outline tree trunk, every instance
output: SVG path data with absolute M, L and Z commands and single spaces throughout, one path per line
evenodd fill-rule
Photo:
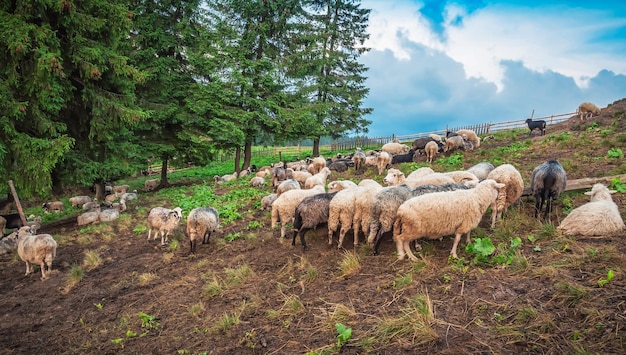
M 320 155 L 319 151 L 320 139 L 318 136 L 317 138 L 313 139 L 313 148 L 312 157 L 316 157 Z
M 98 181 L 94 183 L 96 199 L 99 201 L 104 201 L 105 195 L 106 195 L 105 186 L 105 182 L 103 181 Z
M 244 160 L 242 168 L 242 170 L 244 170 L 250 167 L 251 159 L 251 152 L 252 142 L 245 141 L 244 152 Z
M 241 171 L 240 167 L 241 153 L 241 147 L 239 146 L 237 146 L 235 154 L 235 172 L 236 172 L 238 176 L 240 171 Z
M 159 186 L 159 188 L 162 188 L 168 186 L 169 184 L 167 177 L 168 163 L 168 157 L 164 158 L 162 162 L 161 173 L 161 178 Z

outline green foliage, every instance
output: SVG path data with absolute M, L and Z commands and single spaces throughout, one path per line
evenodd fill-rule
M 495 247 L 492 242 L 490 238 L 474 238 L 472 243 L 467 244 L 466 249 L 467 253 L 475 255 L 474 259 L 474 263 L 481 263 L 486 262 L 489 256 L 494 253 Z
M 607 157 L 614 159 L 621 158 L 625 157 L 621 149 L 617 148 L 611 148 L 607 153 Z
M 155 316 L 150 315 L 143 312 L 139 312 L 138 317 L 140 318 L 142 325 L 141 323 L 142 328 L 145 328 L 149 330 L 152 329 L 157 329 L 160 327 L 160 323 L 157 322 Z
M 338 323 L 334 325 L 338 334 L 337 337 L 337 349 L 341 349 L 345 343 L 346 343 L 350 340 L 352 333 L 352 329 L 347 327 L 340 323 Z
M 490 238 L 484 237 L 486 238 L 474 238 L 472 243 L 468 244 L 465 251 L 474 256 L 472 263 L 478 265 L 506 266 L 511 264 L 516 256 L 517 250 L 522 246 L 522 240 L 518 237 L 511 238 L 508 246 L 504 243 L 499 243 L 497 249 L 493 244 Z
M 237 239 L 241 238 L 241 234 L 239 233 L 230 233 L 224 237 L 225 240 L 229 242 L 231 242 Z
M 606 278 L 600 279 L 598 282 L 599 287 L 602 287 L 608 283 L 614 278 L 615 274 L 615 273 L 613 270 L 609 269 L 607 273 L 607 274 Z
M 440 159 L 443 163 L 446 166 L 451 169 L 455 169 L 460 168 L 463 162 L 463 155 L 460 153 L 456 153 L 444 159 Z
M 626 192 L 626 183 L 621 183 L 621 182 L 619 178 L 614 178 L 611 182 L 611 189 L 612 189 L 616 191 L 622 193 Z

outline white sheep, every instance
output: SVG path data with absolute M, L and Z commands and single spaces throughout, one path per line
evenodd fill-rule
M 328 183 L 328 193 L 330 193 L 340 191 L 349 188 L 355 187 L 358 185 L 357 184 L 349 180 L 336 180 Z
M 355 210 L 355 203 L 357 195 L 362 192 L 368 187 L 362 186 L 358 186 L 355 188 L 345 189 L 338 192 L 329 203 L 328 233 L 329 245 L 332 245 L 333 241 L 333 237 L 340 225 L 338 248 L 341 248 L 346 233 L 353 228 L 353 222 Z
M 427 134 L 429 135 L 427 136 L 431 138 L 437 142 L 442 142 L 442 137 L 440 135 L 433 133 L 429 133 L 431 134 Z
M 269 175 L 271 174 L 271 173 L 270 169 L 266 168 L 261 170 L 260 170 L 255 173 L 256 178 L 257 177 L 261 177 L 264 178 Z
M 98 220 L 101 222 L 109 222 L 118 219 L 120 215 L 120 212 L 118 208 L 108 208 L 101 210 L 98 216 Z
M 435 172 L 432 168 L 428 167 L 421 167 L 413 171 L 407 176 L 406 177 L 407 180 L 413 180 L 431 174 Z
M 277 187 L 275 192 L 278 198 L 281 194 L 287 191 L 297 189 L 301 189 L 301 187 L 299 183 L 294 179 L 289 179 L 282 181 Z
M 93 210 L 97 208 L 99 209 L 100 205 L 96 198 L 93 201 L 83 204 L 82 207 L 83 212 L 88 212 Z
M 382 173 L 391 163 L 392 159 L 392 155 L 385 151 L 382 151 L 376 155 L 376 166 L 378 171 L 378 175 L 382 175 Z M 367 161 L 367 156 L 366 159 Z
M 317 194 L 326 192 L 323 185 L 317 185 L 310 189 L 296 189 L 283 192 L 272 204 L 271 223 L 272 229 L 274 229 L 280 220 L 281 225 L 280 234 L 281 238 L 285 238 L 286 228 L 286 224 L 292 222 L 297 205 L 305 198 Z
M 489 162 L 482 162 L 474 165 L 468 169 L 466 171 L 471 173 L 475 175 L 479 180 L 480 181 L 487 179 L 488 174 L 495 168 L 494 165 Z
M 0 255 L 9 254 L 13 252 L 16 249 L 17 245 L 18 231 L 15 231 L 1 238 L 0 239 Z
M 309 189 L 317 185 L 321 185 L 323 188 L 326 184 L 326 180 L 331 174 L 330 168 L 324 167 L 319 172 L 312 176 L 306 179 L 304 188 Z
M 134 192 L 128 192 L 121 195 L 120 199 L 122 199 L 126 201 L 136 200 L 138 198 L 137 191 L 137 190 L 132 191 Z
M 411 179 L 407 179 L 404 174 L 404 173 L 397 169 L 389 169 L 387 175 L 384 179 L 383 182 L 389 186 L 394 186 L 402 184 L 406 184 L 413 187 L 429 184 L 438 185 L 455 182 L 451 177 L 447 176 L 442 173 L 433 173 L 427 174 L 421 177 Z
M 46 280 L 46 274 L 45 270 L 52 271 L 52 263 L 56 255 L 57 243 L 50 234 L 45 234 L 33 235 L 30 226 L 25 226 L 18 229 L 17 249 L 19 257 L 26 263 L 26 276 L 35 270 L 31 266 L 31 264 L 36 264 L 40 266 L 42 275 L 41 280 Z
M 476 149 L 480 147 L 480 139 L 475 132 L 475 131 L 468 129 L 461 129 L 463 130 L 458 130 L 456 133 L 460 136 L 461 136 L 466 140 L 472 143 L 473 147 L 473 149 Z
M 494 180 L 488 179 L 481 182 L 474 189 L 430 193 L 412 198 L 401 204 L 398 210 L 394 224 L 393 238 L 395 242 L 399 260 L 403 260 L 407 253 L 411 261 L 418 261 L 410 248 L 410 242 L 421 238 L 436 239 L 454 233 L 455 237 L 452 249 L 450 253 L 454 258 L 458 258 L 456 251 L 462 235 L 466 234 L 467 243 L 470 243 L 470 232 L 478 226 L 486 210 L 496 199 L 498 195 L 498 189 L 504 188 L 504 184 L 499 183 Z
M 87 212 L 83 213 L 77 217 L 77 226 L 81 226 L 93 223 L 97 221 L 99 221 L 100 210 L 100 206 L 98 205 L 91 210 Z
M 271 207 L 273 203 L 277 198 L 278 197 L 276 193 L 272 193 L 263 197 L 261 200 L 261 209 L 264 210 L 271 209 Z
M 182 210 L 179 206 L 173 209 L 169 209 L 161 207 L 155 207 L 149 212 L 148 219 L 148 226 L 149 230 L 148 237 L 149 242 L 152 231 L 156 231 L 153 240 L 156 240 L 157 235 L 161 234 L 161 245 L 165 245 L 168 239 L 168 235 L 174 231 L 182 218 Z
M 474 187 L 478 184 L 479 180 L 475 175 L 470 172 L 466 171 L 453 171 L 449 172 L 442 173 L 447 176 L 453 179 L 455 183 L 464 184 L 470 187 Z
M 609 236 L 614 235 L 623 231 L 625 226 L 618 207 L 610 196 L 617 191 L 610 190 L 602 184 L 595 184 L 590 191 L 584 192 L 591 197 L 589 202 L 574 209 L 563 219 L 557 229 L 565 235 L 598 236 Z
M 353 221 L 354 243 L 355 248 L 358 245 L 360 229 L 364 233 L 366 240 L 369 233 L 370 226 L 372 219 L 372 207 L 375 197 L 383 188 L 380 184 L 376 183 L 377 184 L 370 184 L 365 186 L 361 186 L 361 192 L 356 196 L 355 200 Z
M 285 171 L 286 178 L 291 179 L 293 179 L 299 182 L 301 188 L 304 188 L 306 180 L 310 177 L 312 176 L 312 174 L 305 170 L 306 171 L 300 171 L 289 168 L 288 167 Z
M 317 174 L 318 173 L 325 167 L 326 167 L 326 161 L 324 157 L 320 155 L 320 156 L 317 157 L 312 159 L 309 163 L 307 169 L 307 171 L 313 175 Z
M 489 173 L 487 179 L 491 179 L 497 182 L 504 184 L 504 187 L 498 190 L 498 196 L 491 207 L 492 211 L 492 216 L 491 229 L 495 228 L 496 220 L 502 218 L 502 214 L 514 203 L 521 197 L 524 189 L 524 183 L 521 175 L 517 169 L 511 164 L 504 164 L 497 167 Z
M 409 152 L 410 147 L 404 144 L 402 144 L 398 142 L 391 142 L 384 144 L 381 148 L 381 150 L 386 152 L 393 156 L 394 155 L 401 154 L 405 154 Z
M 590 102 L 584 102 L 579 105 L 579 106 L 577 110 L 577 114 L 579 115 L 581 119 L 593 117 L 593 115 L 599 115 L 601 111 L 599 107 L 598 107 L 594 104 Z
M 464 138 L 466 136 L 454 136 L 447 138 L 444 145 L 444 152 L 452 151 L 458 149 L 462 149 L 468 151 L 474 150 L 473 149 L 473 144 L 469 141 Z
M 427 162 L 432 164 L 435 157 L 437 153 L 439 148 L 436 142 L 432 141 L 426 144 L 424 150 L 427 158 Z
M 366 155 L 365 163 L 365 167 L 377 167 L 378 161 L 378 155 L 381 153 L 375 151 L 373 155 Z M 388 152 L 387 155 L 388 155 L 391 157 Z
M 265 179 L 261 177 L 256 176 L 252 178 L 249 183 L 250 186 L 259 188 L 264 187 L 266 183 Z
M 217 230 L 219 226 L 219 215 L 217 210 L 212 207 L 199 207 L 191 210 L 187 219 L 187 234 L 189 238 L 190 246 L 190 253 L 196 253 L 197 240 L 202 240 L 202 244 L 208 244 L 211 234 Z
M 51 201 L 53 202 L 49 202 L 43 203 L 42 207 L 45 213 L 48 214 L 52 211 L 53 212 L 58 213 L 63 211 L 64 207 L 62 202 L 60 201 Z
M 92 201 L 92 198 L 88 196 L 75 196 L 70 198 L 69 199 L 70 204 L 71 202 L 72 207 L 76 207 L 84 205 L 84 204 Z
M 128 185 L 118 185 L 112 187 L 112 192 L 116 194 L 120 194 L 120 195 L 128 192 L 130 188 L 130 186 Z
M 146 192 L 147 191 L 151 191 L 155 189 L 159 186 L 160 182 L 160 180 L 158 179 L 148 179 L 150 180 L 146 180 L 144 184 Z

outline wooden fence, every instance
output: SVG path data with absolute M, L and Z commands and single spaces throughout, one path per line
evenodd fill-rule
M 320 145 L 320 154 L 331 152 L 355 150 L 357 146 L 364 149 L 377 148 L 386 143 L 396 140 L 404 143 L 408 143 L 418 138 L 425 137 L 431 134 L 436 134 L 444 137 L 448 131 L 454 132 L 463 129 L 469 129 L 475 131 L 479 136 L 486 135 L 499 131 L 526 128 L 526 119 L 518 119 L 509 121 L 484 123 L 462 126 L 451 128 L 447 127 L 441 130 L 398 136 L 397 135 L 374 137 L 361 137 L 339 140 L 327 145 Z M 298 157 L 303 158 L 312 154 L 312 146 L 292 146 L 288 147 L 269 147 L 265 149 L 256 150 L 252 152 L 252 158 L 257 157 L 277 157 L 281 161 L 283 156 Z M 533 120 L 544 120 L 548 126 L 566 121 L 578 113 L 574 112 L 560 114 L 533 118 Z M 222 161 L 233 159 L 233 155 L 223 155 Z

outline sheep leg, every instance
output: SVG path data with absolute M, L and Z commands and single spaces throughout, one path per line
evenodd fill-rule
M 367 242 L 369 246 L 373 246 L 375 241 L 377 237 L 378 231 L 379 231 L 378 222 L 372 221 L 370 224 L 370 229 L 368 235 Z
M 338 248 L 338 249 L 342 249 L 342 247 L 343 241 L 347 232 L 347 230 L 342 226 L 339 233 Z
M 334 229 L 328 228 L 328 245 L 331 246 L 332 246 L 333 242 L 333 235 L 335 231 Z
M 408 240 L 403 242 L 403 247 L 410 260 L 415 262 L 418 261 L 417 257 L 414 255 L 410 247 L 411 240 Z
M 30 263 L 28 261 L 24 262 L 26 263 L 26 271 L 25 276 L 27 276 L 32 272 L 31 269 Z
M 382 228 L 378 230 L 376 234 L 374 243 L 373 250 L 374 255 L 378 255 L 379 253 L 379 247 L 382 240 L 383 234 L 384 233 L 382 229 Z
M 42 277 L 41 278 L 42 281 L 46 279 L 45 270 L 45 261 L 42 261 L 40 265 Z
M 396 244 L 396 248 L 398 256 L 398 260 L 403 260 L 405 256 L 405 253 L 402 238 L 401 240 L 401 235 L 397 235 L 399 236 L 394 236 L 394 240 Z
M 493 230 L 495 227 L 497 217 L 497 213 L 496 202 L 493 202 L 491 206 L 492 211 L 491 222 L 491 229 Z
M 150 240 L 150 236 L 151 236 L 152 229 L 149 229 L 148 237 L 147 240 L 149 241 Z
M 457 252 L 456 254 L 458 244 L 459 244 L 462 234 L 457 232 L 455 235 L 455 237 L 452 249 L 450 253 L 455 259 L 458 259 Z M 469 236 L 469 233 L 468 234 Z

